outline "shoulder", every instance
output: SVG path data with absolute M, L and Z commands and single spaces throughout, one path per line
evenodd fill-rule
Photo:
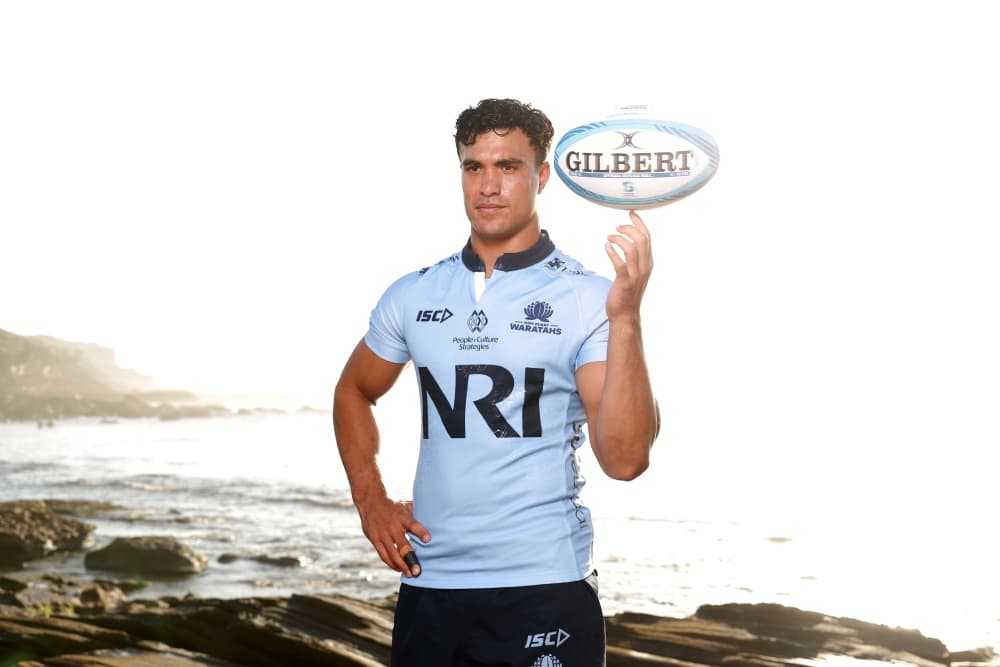
M 557 248 L 548 258 L 542 262 L 541 269 L 549 279 L 563 281 L 577 292 L 589 293 L 593 292 L 606 294 L 611 285 L 611 280 L 587 268 L 579 261 Z
M 418 277 L 433 276 L 444 274 L 449 276 L 456 271 L 465 269 L 462 263 L 461 253 L 456 252 L 440 260 L 434 264 L 424 267 L 415 272 Z
M 386 290 L 386 294 L 395 294 L 421 288 L 441 282 L 451 280 L 456 270 L 462 268 L 460 253 L 455 253 L 435 263 L 405 274 L 393 282 Z

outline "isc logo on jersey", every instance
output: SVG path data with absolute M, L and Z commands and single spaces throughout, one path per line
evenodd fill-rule
M 420 310 L 417 312 L 416 319 L 417 322 L 444 322 L 453 316 L 452 312 L 446 308 L 433 310 L 429 309 Z

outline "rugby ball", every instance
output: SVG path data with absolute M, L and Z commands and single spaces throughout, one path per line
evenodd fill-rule
M 562 136 L 555 148 L 553 158 L 556 173 L 572 192 L 591 202 L 618 209 L 646 209 L 666 205 L 691 194 L 704 186 L 717 170 L 719 162 L 719 150 L 713 138 L 706 132 L 695 127 L 661 119 L 644 104 L 618 108 L 604 119 L 576 127 Z

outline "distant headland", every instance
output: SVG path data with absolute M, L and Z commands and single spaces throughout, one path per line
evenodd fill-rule
M 62 419 L 81 417 L 92 417 L 112 420 L 122 418 L 157 418 L 164 420 L 231 415 L 233 411 L 222 405 L 204 402 L 193 392 L 181 389 L 155 389 L 155 380 L 134 370 L 118 367 L 113 349 L 90 343 L 71 342 L 48 336 L 24 336 L 0 329 L 0 421 L 35 421 L 41 426 L 49 426 Z M 241 413 L 259 411 L 241 409 Z M 274 409 L 259 408 L 270 412 Z M 308 407 L 299 411 L 311 411 Z

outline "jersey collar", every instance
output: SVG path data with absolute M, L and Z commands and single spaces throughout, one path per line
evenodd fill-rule
M 513 271 L 529 267 L 539 262 L 550 254 L 555 248 L 546 230 L 541 230 L 540 238 L 531 248 L 518 252 L 506 253 L 497 258 L 493 269 L 504 271 Z M 464 264 L 470 271 L 477 272 L 485 271 L 485 265 L 482 259 L 471 249 L 471 236 L 462 251 L 462 260 Z

